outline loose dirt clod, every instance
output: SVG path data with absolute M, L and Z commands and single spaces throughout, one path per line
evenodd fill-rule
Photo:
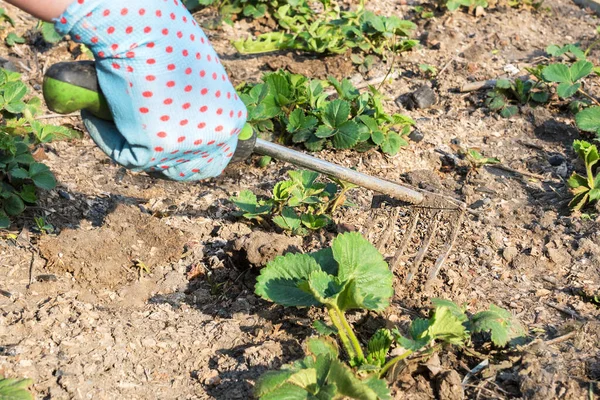
M 289 252 L 299 252 L 302 245 L 302 241 L 300 237 L 296 236 L 291 237 L 286 235 L 270 233 L 259 231 L 253 231 L 253 232 L 236 240 L 234 244 L 234 251 L 244 251 L 247 262 L 255 266 L 263 266 L 277 256 Z
M 86 227 L 88 229 L 65 229 L 57 237 L 43 236 L 40 242 L 41 255 L 48 261 L 47 270 L 59 274 L 69 273 L 81 284 L 97 290 L 104 288 L 114 288 L 136 278 L 139 274 L 133 267 L 136 261 L 141 262 L 151 270 L 154 266 L 167 264 L 176 261 L 182 253 L 184 240 L 181 234 L 153 217 L 141 213 L 137 207 L 119 204 L 113 212 L 108 215 L 105 225 L 99 228 Z

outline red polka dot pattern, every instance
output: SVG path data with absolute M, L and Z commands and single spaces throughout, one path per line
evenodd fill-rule
M 157 171 L 175 180 L 194 180 L 219 175 L 235 152 L 237 137 L 246 120 L 246 108 L 235 92 L 217 55 L 195 20 L 178 0 L 133 0 L 125 2 L 121 0 L 76 0 L 56 22 L 56 29 L 65 34 L 69 34 L 77 41 L 87 44 L 97 57 L 99 82 L 113 111 L 113 117 L 120 130 L 117 134 L 127 142 L 119 151 L 104 150 L 118 163 L 137 170 Z

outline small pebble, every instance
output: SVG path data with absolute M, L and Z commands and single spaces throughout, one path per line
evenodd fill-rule
M 41 282 L 55 282 L 59 279 L 54 275 L 50 274 L 45 274 L 43 275 L 39 275 L 36 277 L 36 281 Z
M 424 134 L 419 130 L 413 130 L 409 135 L 409 137 L 412 141 L 417 142 L 421 142 L 424 138 Z
M 422 85 L 410 95 L 415 108 L 423 109 L 428 108 L 435 104 L 437 100 L 436 94 L 430 87 L 426 85 Z
M 551 166 L 559 166 L 562 164 L 566 162 L 566 160 L 564 156 L 560 154 L 553 154 L 548 157 L 548 162 L 549 162 Z

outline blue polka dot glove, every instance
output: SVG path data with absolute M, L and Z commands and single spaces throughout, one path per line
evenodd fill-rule
M 198 180 L 219 175 L 227 165 L 235 150 L 238 135 L 245 123 L 247 113 L 209 41 L 192 16 L 179 0 L 75 0 L 55 23 L 56 30 L 88 46 L 95 56 L 99 84 L 107 100 L 115 123 L 99 119 L 86 112 L 81 112 L 84 122 L 92 138 L 103 151 L 119 164 L 136 171 L 157 172 L 174 180 Z

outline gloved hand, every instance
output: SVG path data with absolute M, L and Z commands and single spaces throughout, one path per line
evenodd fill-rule
M 55 23 L 55 27 L 61 34 L 70 34 L 72 39 L 88 46 L 95 56 L 99 83 L 113 116 L 114 123 L 99 119 L 82 111 L 84 122 L 92 138 L 103 151 L 119 164 L 136 171 L 158 172 L 169 178 L 177 180 L 197 180 L 219 175 L 227 165 L 236 148 L 237 136 L 245 124 L 247 111 L 229 80 L 217 55 L 205 35 L 191 15 L 179 0 L 75 0 Z

